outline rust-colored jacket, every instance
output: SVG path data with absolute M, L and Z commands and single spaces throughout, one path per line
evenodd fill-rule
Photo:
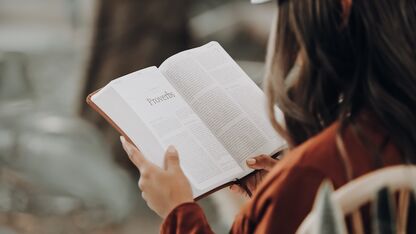
M 337 189 L 347 182 L 345 168 L 336 146 L 335 138 L 340 125 L 336 123 L 289 153 L 269 173 L 255 193 L 253 197 L 243 208 L 235 219 L 231 233 L 294 233 L 303 220 L 311 210 L 317 190 L 324 178 L 329 178 Z M 213 233 L 202 210 L 196 203 L 185 203 L 175 208 L 164 221 L 161 228 L 161 233 Z M 359 141 L 351 128 L 348 128 L 342 137 L 354 172 L 354 177 L 358 177 L 375 169 L 373 159 L 373 154 L 370 147 Z M 370 141 L 379 145 L 384 140 L 383 131 L 370 121 L 363 121 L 364 131 Z M 400 164 L 398 151 L 392 144 L 388 144 L 383 153 L 383 166 Z M 369 231 L 370 226 L 368 218 L 364 216 L 365 228 Z

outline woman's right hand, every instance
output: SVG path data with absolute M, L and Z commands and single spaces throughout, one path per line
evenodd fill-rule
M 230 189 L 235 192 L 248 196 L 247 191 L 241 187 L 245 186 L 252 194 L 256 189 L 266 175 L 274 166 L 278 161 L 278 159 L 274 159 L 267 155 L 258 155 L 260 156 L 253 157 L 246 160 L 247 166 L 253 169 L 257 170 L 253 173 L 240 180 L 240 183 L 242 186 L 235 184 L 230 186 Z

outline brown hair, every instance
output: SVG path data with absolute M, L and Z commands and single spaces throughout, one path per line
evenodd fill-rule
M 398 147 L 407 162 L 416 163 L 416 1 L 412 0 L 337 0 L 280 0 L 278 4 L 278 13 L 275 38 L 271 40 L 272 45 L 269 49 L 268 70 L 266 86 L 269 114 L 274 127 L 294 146 L 298 145 L 321 131 L 335 121 L 339 120 L 343 126 L 354 121 L 363 110 L 371 112 L 386 130 L 394 144 Z M 277 122 L 274 113 L 275 103 L 284 112 L 284 128 Z M 299 56 L 302 64 L 297 66 Z

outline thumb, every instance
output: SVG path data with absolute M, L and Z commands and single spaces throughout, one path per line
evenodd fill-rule
M 267 155 L 262 155 L 247 159 L 246 162 L 248 166 L 249 167 L 253 169 L 262 169 L 268 171 L 270 171 L 274 166 L 277 162 L 279 160 L 276 160 Z
M 178 169 L 176 168 L 180 167 L 178 153 L 174 146 L 170 145 L 167 149 L 165 154 L 164 167 L 165 170 Z

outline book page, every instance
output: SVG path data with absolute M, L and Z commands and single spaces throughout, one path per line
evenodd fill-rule
M 159 166 L 163 168 L 163 159 L 164 151 L 169 145 L 173 145 L 178 149 L 181 166 L 194 188 L 194 195 L 200 195 L 196 191 L 200 191 L 215 187 L 228 181 L 235 177 L 235 175 L 241 173 L 242 169 L 212 134 L 201 120 L 192 110 L 182 97 L 160 72 L 156 67 L 151 67 L 128 75 L 109 84 L 127 104 L 135 114 L 136 114 L 157 140 L 160 145 L 158 155 L 147 155 L 146 152 L 142 152 Z M 148 146 L 146 139 L 136 139 L 133 136 L 133 141 L 139 146 Z M 120 109 L 120 113 L 126 111 Z M 154 157 L 158 159 L 151 159 Z
M 179 53 L 166 60 L 159 68 L 169 81 L 183 97 L 237 162 L 248 171 L 245 161 L 248 157 L 263 154 L 270 154 L 285 147 L 285 142 L 274 130 L 269 121 L 266 114 L 266 100 L 264 94 L 217 42 L 210 42 L 204 46 Z

